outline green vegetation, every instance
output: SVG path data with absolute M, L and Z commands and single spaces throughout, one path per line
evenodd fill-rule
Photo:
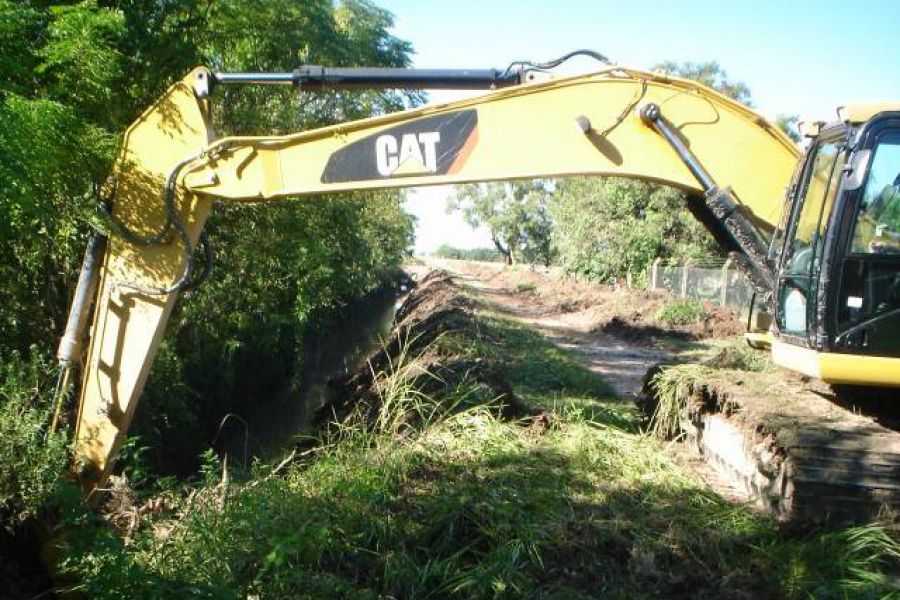
M 504 257 L 497 248 L 492 248 L 459 249 L 446 244 L 442 244 L 434 253 L 434 257 L 441 258 L 459 260 L 467 260 L 485 262 L 500 262 L 504 261 Z
M 38 515 L 43 511 L 64 472 L 68 456 L 67 438 L 64 434 L 58 433 L 47 438 L 46 430 L 52 408 L 47 400 L 51 397 L 54 382 L 49 365 L 36 359 L 28 362 L 13 352 L 8 361 L 0 365 L 0 472 L 0 526 Z
M 409 384 L 421 358 L 403 355 L 375 376 L 382 411 L 364 427 L 354 413 L 298 458 L 296 452 L 276 466 L 258 463 L 246 479 L 223 479 L 221 466 L 210 467 L 208 482 L 183 492 L 163 513 L 148 517 L 129 545 L 93 526 L 72 534 L 67 570 L 81 582 L 79 589 L 92 598 L 245 598 L 249 596 L 315 598 L 521 598 L 767 597 L 806 598 L 882 597 L 892 591 L 881 570 L 900 556 L 897 542 L 880 526 L 794 536 L 780 532 L 775 522 L 751 509 L 728 502 L 685 473 L 661 444 L 640 433 L 635 409 L 614 398 L 608 385 L 538 334 L 496 316 L 483 315 L 472 329 L 449 331 L 421 354 L 478 358 L 499 365 L 522 399 L 551 410 L 523 421 L 506 419 L 490 397 L 478 402 L 463 382 L 439 405 Z
M 321 64 L 403 66 L 409 62 L 410 45 L 390 35 L 391 15 L 365 1 L 285 3 L 273 0 L 255 2 L 190 0 L 138 1 L 27 2 L 0 0 L 0 282 L 0 563 L 0 597 L 30 596 L 28 578 L 15 561 L 29 560 L 29 521 L 68 513 L 62 506 L 68 455 L 66 435 L 47 436 L 55 377 L 52 357 L 65 320 L 90 229 L 106 230 L 100 190 L 125 127 L 166 88 L 199 63 L 218 69 L 289 70 L 304 60 Z M 250 207 L 219 206 L 208 227 L 218 252 L 215 274 L 200 290 L 181 297 L 134 424 L 130 447 L 147 449 L 124 454 L 120 465 L 130 473 L 152 481 L 160 472 L 190 473 L 201 465 L 197 455 L 207 449 L 223 416 L 269 398 L 301 371 L 303 339 L 348 304 L 389 280 L 408 248 L 413 229 L 396 193 L 377 193 Z M 280 133 L 391 110 L 422 101 L 419 94 L 381 93 L 324 94 L 318 102 L 303 102 L 289 90 L 218 90 L 215 128 L 221 133 Z M 70 428 L 75 417 L 63 416 Z
M 23 365 L 48 363 L 63 327 L 87 236 L 92 227 L 106 230 L 99 192 L 125 127 L 162 91 L 198 63 L 225 70 L 290 70 L 302 61 L 335 65 L 403 66 L 409 63 L 410 44 L 389 34 L 393 16 L 364 0 L 317 0 L 302 3 L 181 0 L 154 2 L 88 0 L 74 3 L 0 1 L 0 112 L 4 125 L 0 134 L 0 364 L 5 365 L 3 385 L 12 387 L 25 380 L 13 371 Z M 223 416 L 261 398 L 295 376 L 303 359 L 301 348 L 306 332 L 323 324 L 344 305 L 385 283 L 405 254 L 413 232 L 410 218 L 401 210 L 399 193 L 368 193 L 272 206 L 218 207 L 207 228 L 218 251 L 215 274 L 207 284 L 178 303 L 133 430 L 153 450 L 144 457 L 152 469 L 190 468 Z M 218 90 L 215 100 L 218 133 L 275 133 L 295 131 L 417 104 L 422 95 L 385 92 L 323 94 L 316 102 L 303 102 L 292 91 L 269 89 Z M 24 387 L 0 400 L 0 409 L 14 411 L 9 399 L 35 396 Z M 41 402 L 50 402 L 42 387 Z
M 552 222 L 548 207 L 548 199 L 551 193 L 549 186 L 540 180 L 533 181 L 497 182 L 482 184 L 468 184 L 457 186 L 455 195 L 448 199 L 447 210 L 461 212 L 467 223 L 474 228 L 485 226 L 490 233 L 493 243 L 507 264 L 515 264 L 521 262 L 550 264 L 555 254 L 551 241 Z
M 617 179 L 570 178 L 559 182 L 550 204 L 550 210 L 555 224 L 552 235 L 560 266 L 570 273 L 595 281 L 609 282 L 631 273 L 640 280 L 646 277 L 653 260 L 659 257 L 681 260 L 714 254 L 718 251 L 712 238 L 690 214 L 685 205 L 682 194 L 670 188 L 636 181 Z
M 658 310 L 654 316 L 654 320 L 659 323 L 670 325 L 678 325 L 682 326 L 689 325 L 700 322 L 704 317 L 706 313 L 701 302 L 693 300 L 680 300 L 668 304 Z

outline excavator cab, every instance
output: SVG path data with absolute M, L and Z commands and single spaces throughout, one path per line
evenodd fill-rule
M 779 259 L 775 321 L 780 350 L 774 349 L 776 362 L 833 383 L 873 383 L 891 377 L 889 363 L 877 359 L 900 357 L 900 105 L 888 111 L 877 105 L 847 108 L 842 121 L 820 129 L 813 138 L 790 198 L 791 206 Z M 786 353 L 787 344 L 795 349 Z

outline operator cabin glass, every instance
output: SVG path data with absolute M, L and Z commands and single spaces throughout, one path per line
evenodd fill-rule
M 837 337 L 836 342 L 839 346 L 859 349 L 864 348 L 873 353 L 893 356 L 900 352 L 900 319 L 896 313 L 900 307 L 900 133 L 890 131 L 879 136 L 872 150 L 869 170 L 855 216 L 847 254 L 842 266 L 840 289 L 836 310 Z
M 900 254 L 900 136 L 895 135 L 881 141 L 875 150 L 863 196 L 862 204 L 856 218 L 850 252 L 856 254 Z
M 786 333 L 808 334 L 808 326 L 815 309 L 814 304 L 827 222 L 837 193 L 843 161 L 841 152 L 843 144 L 840 140 L 822 144 L 818 149 L 801 199 L 800 210 L 793 223 L 788 248 L 788 258 L 785 262 L 787 269 L 782 282 L 780 299 L 782 304 L 780 328 Z

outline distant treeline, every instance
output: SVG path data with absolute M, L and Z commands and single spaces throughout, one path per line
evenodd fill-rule
M 447 244 L 443 244 L 434 252 L 434 256 L 441 258 L 461 260 L 467 260 L 487 262 L 503 262 L 505 257 L 495 248 L 484 248 L 464 249 L 456 248 Z

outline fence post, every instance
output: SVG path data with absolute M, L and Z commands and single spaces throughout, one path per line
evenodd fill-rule
M 683 264 L 682 279 L 680 288 L 680 297 L 684 299 L 687 298 L 687 289 L 689 276 L 690 266 L 693 261 L 689 259 Z
M 728 295 L 728 278 L 729 270 L 733 261 L 729 257 L 725 262 L 722 268 L 722 287 L 721 291 L 720 304 L 723 308 L 727 307 Z
M 658 278 L 659 268 L 662 259 L 658 256 L 653 262 L 651 266 L 650 289 L 654 290 L 658 289 Z

